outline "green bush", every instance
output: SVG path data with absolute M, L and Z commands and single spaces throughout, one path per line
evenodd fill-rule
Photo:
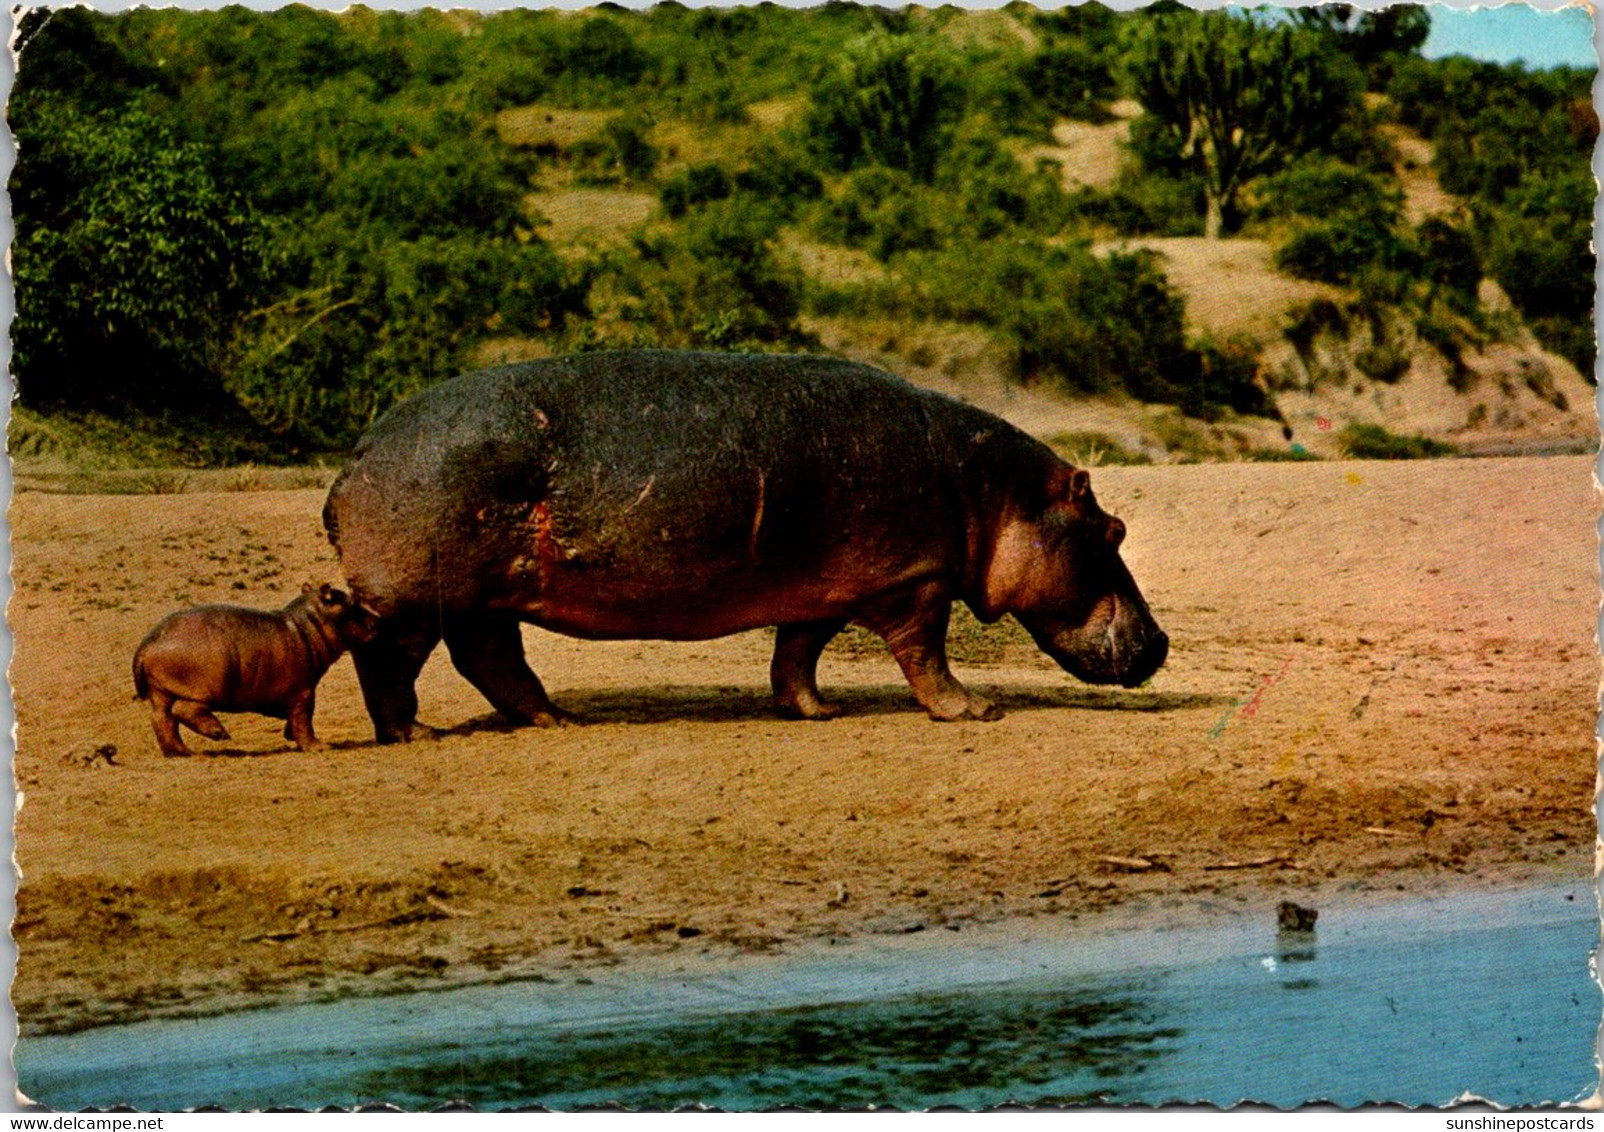
M 792 219 L 806 203 L 819 200 L 824 194 L 824 181 L 806 162 L 805 157 L 793 147 L 771 139 L 763 139 L 754 149 L 749 166 L 735 174 L 735 188 L 763 200 L 786 220 Z
M 909 250 L 928 250 L 943 246 L 951 232 L 947 198 L 914 181 L 910 174 L 881 166 L 870 166 L 847 176 L 839 192 L 825 201 L 814 222 L 814 233 L 825 242 L 863 248 L 883 263 Z
M 1457 450 L 1453 446 L 1424 437 L 1395 435 L 1379 425 L 1357 422 L 1345 425 L 1338 435 L 1340 448 L 1348 458 L 1383 460 L 1418 459 L 1455 455 Z
M 664 212 L 672 219 L 678 219 L 693 207 L 714 201 L 726 199 L 733 193 L 735 187 L 732 179 L 722 166 L 715 164 L 700 164 L 691 166 L 663 183 L 660 192 L 660 199 Z
M 581 140 L 570 151 L 580 183 L 608 185 L 620 182 L 640 182 L 650 178 L 660 158 L 660 153 L 646 137 L 647 124 L 635 114 L 626 113 L 608 119 L 598 136 Z
M 1277 250 L 1274 260 L 1278 269 L 1294 277 L 1336 284 L 1357 284 L 1373 269 L 1411 274 L 1420 270 L 1419 254 L 1395 229 L 1366 222 L 1362 216 L 1350 214 L 1304 228 L 1296 233 Z
M 599 270 L 602 291 L 617 296 L 617 317 L 628 329 L 626 340 L 629 344 L 726 349 L 801 345 L 807 341 L 795 322 L 801 308 L 801 273 L 777 256 L 774 238 L 779 223 L 775 211 L 749 196 L 738 194 L 688 213 L 678 233 L 638 236 L 630 250 L 608 256 Z
M 1417 230 L 1416 237 L 1426 275 L 1438 293 L 1455 309 L 1468 313 L 1475 312 L 1478 302 L 1478 290 L 1483 271 L 1481 257 L 1472 232 L 1441 217 L 1432 216 L 1423 221 Z
M 182 405 L 195 412 L 216 412 L 224 402 L 219 384 L 228 329 L 258 294 L 266 230 L 246 201 L 216 183 L 201 147 L 182 141 L 167 124 L 137 110 L 86 116 L 53 101 L 12 118 L 27 159 L 11 183 L 17 232 L 12 252 L 17 308 L 12 330 L 18 393 L 25 405 L 88 407 Z
M 283 298 L 239 319 L 231 344 L 225 382 L 230 393 L 265 429 L 314 446 L 338 448 L 350 445 L 373 418 L 394 402 L 463 370 L 472 343 L 490 333 L 537 337 L 559 334 L 569 319 L 583 311 L 586 279 L 562 263 L 546 245 L 451 236 L 399 241 L 370 234 L 354 237 L 330 221 L 281 239 L 275 282 Z
M 1594 371 L 1593 319 L 1595 254 L 1592 249 L 1592 176 L 1585 168 L 1563 175 L 1528 178 L 1498 209 L 1486 212 L 1480 221 L 1487 267 L 1543 341 L 1572 361 L 1587 376 Z
M 1292 217 L 1324 219 L 1336 216 L 1352 216 L 1358 223 L 1395 225 L 1401 216 L 1402 192 L 1395 179 L 1363 171 L 1327 155 L 1316 153 L 1296 160 L 1285 169 L 1259 180 L 1253 190 L 1255 202 L 1252 212 L 1257 218 Z
M 1080 40 L 1066 40 L 1049 46 L 1024 60 L 1019 69 L 1022 84 L 1051 115 L 1100 122 L 1107 118 L 1107 105 L 1118 95 L 1118 85 L 1111 71 L 1107 56 Z
M 866 164 L 877 164 L 906 173 L 923 183 L 932 180 L 942 154 L 964 109 L 965 93 L 958 56 L 943 40 L 928 36 L 875 34 L 846 45 L 839 63 L 815 84 L 803 130 L 826 165 L 843 172 Z

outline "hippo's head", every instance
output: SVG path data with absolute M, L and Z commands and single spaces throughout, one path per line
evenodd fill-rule
M 985 597 L 977 613 L 989 619 L 1010 612 L 1026 627 L 1040 648 L 1074 676 L 1088 683 L 1134 687 L 1146 681 L 1165 662 L 1169 639 L 1158 626 L 1118 551 L 1126 532 L 1124 522 L 1102 511 L 1093 495 L 1087 472 L 1065 466 L 1052 480 L 1047 505 L 1036 514 L 1014 513 L 998 531 L 985 581 Z
M 377 618 L 344 592 L 328 584 L 316 585 L 305 583 L 299 601 L 305 604 L 312 618 L 326 627 L 346 646 L 371 642 L 376 635 L 378 627 Z

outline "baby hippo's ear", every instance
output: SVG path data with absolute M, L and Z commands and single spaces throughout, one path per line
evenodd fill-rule
M 301 591 L 303 595 L 311 594 L 314 590 L 316 588 L 313 583 L 308 581 L 303 584 Z
M 345 594 L 326 583 L 319 588 L 319 598 L 325 605 L 343 605 L 345 601 Z

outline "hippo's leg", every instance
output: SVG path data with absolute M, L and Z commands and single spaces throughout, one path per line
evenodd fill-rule
M 372 642 L 352 646 L 352 654 L 366 706 L 374 723 L 377 742 L 382 744 L 406 742 L 432 734 L 432 730 L 416 722 L 418 704 L 415 682 L 429 655 L 440 640 L 439 629 L 428 623 L 405 627 L 382 623 Z
M 229 740 L 231 736 L 225 727 L 203 703 L 191 700 L 177 699 L 172 702 L 170 709 L 171 713 L 177 720 L 203 736 L 215 740 Z
M 816 666 L 824 648 L 845 626 L 845 620 L 823 620 L 810 622 L 782 625 L 777 628 L 775 649 L 771 667 L 771 682 L 778 711 L 786 717 L 819 720 L 834 718 L 842 712 L 839 704 L 822 700 L 816 681 Z
M 528 665 L 524 653 L 519 620 L 511 614 L 487 613 L 455 619 L 445 627 L 445 640 L 454 666 L 490 703 L 499 713 L 515 724 L 531 724 L 543 727 L 555 726 L 572 717 L 551 702 L 541 682 Z
M 184 743 L 178 729 L 178 722 L 172 712 L 174 699 L 169 693 L 157 688 L 151 688 L 149 698 L 154 731 L 160 748 L 165 757 L 185 757 L 193 753 Z
M 287 721 L 285 729 L 285 737 L 292 740 L 301 751 L 323 750 L 324 745 L 315 737 L 312 721 L 315 705 L 315 689 L 307 689 L 290 700 L 287 705 Z
M 932 719 L 940 721 L 969 720 L 993 721 L 1002 717 L 1001 709 L 967 690 L 949 671 L 945 647 L 952 600 L 945 587 L 932 583 L 884 596 L 864 609 L 857 620 L 885 639 L 915 695 Z

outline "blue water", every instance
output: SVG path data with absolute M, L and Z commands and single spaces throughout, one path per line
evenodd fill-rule
M 1468 1094 L 1513 1107 L 1576 1100 L 1593 1092 L 1600 995 L 1588 965 L 1600 935 L 1594 894 L 1586 887 L 1387 905 L 1325 908 L 1314 936 L 1277 933 L 1272 916 L 1209 930 L 1147 930 L 1089 935 L 1046 923 L 846 945 L 786 958 L 694 958 L 658 969 L 601 971 L 575 977 L 124 1026 L 20 1040 L 15 1057 L 23 1094 L 57 1109 L 128 1104 L 140 1109 L 306 1107 L 387 1102 L 410 1108 L 463 1100 L 484 1109 L 536 1105 L 565 1108 L 608 1102 L 651 1109 L 698 1103 L 741 1110 L 775 1106 L 985 1107 L 1004 1103 L 1329 1102 L 1443 1105 Z

